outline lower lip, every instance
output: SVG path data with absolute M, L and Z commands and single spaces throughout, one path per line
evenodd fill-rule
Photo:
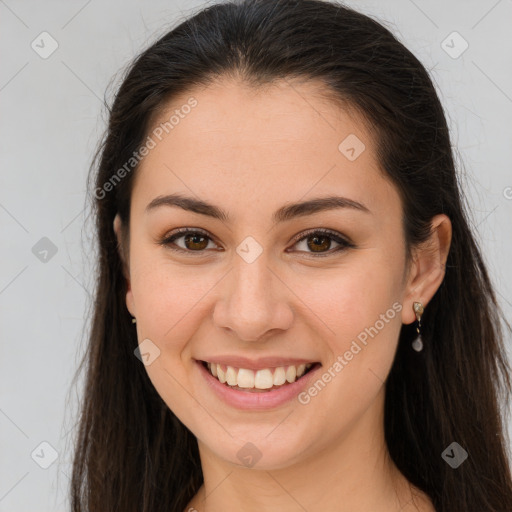
M 274 408 L 286 403 L 296 398 L 309 384 L 311 380 L 315 378 L 317 372 L 322 366 L 318 363 L 306 374 L 298 380 L 271 391 L 261 392 L 249 392 L 233 389 L 222 383 L 210 373 L 208 369 L 204 367 L 201 361 L 196 360 L 199 370 L 201 374 L 212 391 L 223 401 L 229 405 L 240 409 L 251 410 L 262 410 Z

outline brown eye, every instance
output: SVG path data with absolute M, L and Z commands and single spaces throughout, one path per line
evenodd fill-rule
M 315 229 L 317 230 L 310 231 L 296 239 L 295 245 L 305 244 L 305 250 L 298 252 L 303 252 L 310 255 L 319 256 L 319 257 L 332 255 L 334 253 L 355 247 L 355 245 L 344 238 L 336 232 L 320 229 L 322 230 Z M 333 242 L 339 245 L 332 250 L 331 248 Z
M 315 235 L 307 238 L 308 242 L 307 243 L 308 247 L 314 252 L 330 249 L 332 239 L 329 237 L 324 235 L 320 236 Z
M 189 234 L 183 236 L 184 242 L 187 249 L 194 250 L 201 250 L 206 248 L 208 244 L 207 237 L 199 234 Z M 205 243 L 206 240 L 206 245 Z
M 209 242 L 213 242 L 207 234 L 199 230 L 181 229 L 176 233 L 160 241 L 159 243 L 175 251 L 189 253 L 201 253 L 207 249 Z
M 294 246 L 305 244 L 305 250 L 299 250 L 298 252 L 315 257 L 320 257 L 332 255 L 348 248 L 353 248 L 356 246 L 336 232 L 328 230 L 316 229 L 302 234 L 301 238 L 297 237 Z M 186 254 L 199 256 L 205 253 L 206 249 L 213 248 L 208 246 L 211 242 L 215 248 L 219 247 L 207 233 L 197 229 L 181 228 L 171 235 L 160 241 L 159 244 L 169 248 L 174 251 Z M 332 248 L 333 243 L 337 244 L 337 247 Z

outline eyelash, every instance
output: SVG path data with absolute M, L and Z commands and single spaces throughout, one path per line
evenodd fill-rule
M 326 257 L 350 248 L 355 248 L 355 245 L 341 236 L 337 232 L 321 228 L 317 228 L 302 233 L 293 239 L 294 245 L 314 235 L 320 235 L 331 239 L 340 244 L 337 248 L 322 253 L 318 253 L 303 251 L 298 251 L 311 255 L 307 257 L 317 258 L 318 257 Z M 197 234 L 206 237 L 215 243 L 213 239 L 207 232 L 200 229 L 183 228 L 179 228 L 172 234 L 159 241 L 158 244 L 164 246 L 173 251 L 194 255 L 202 256 L 205 250 L 195 251 L 184 249 L 175 245 L 174 241 L 188 234 Z

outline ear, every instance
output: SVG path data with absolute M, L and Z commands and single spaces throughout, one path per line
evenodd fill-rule
M 128 311 L 135 317 L 136 317 L 133 295 L 131 287 L 130 272 L 129 263 L 127 260 L 124 249 L 122 223 L 122 222 L 118 212 L 114 218 L 113 227 L 117 241 L 118 252 L 122 263 L 123 272 L 126 282 L 126 303 Z
M 413 258 L 407 282 L 402 311 L 402 322 L 407 325 L 417 320 L 413 308 L 413 302 L 420 302 L 425 309 L 443 281 L 445 274 L 445 267 L 451 243 L 452 233 L 452 226 L 449 217 L 444 214 L 438 214 L 431 220 L 431 234 L 428 240 L 413 251 Z

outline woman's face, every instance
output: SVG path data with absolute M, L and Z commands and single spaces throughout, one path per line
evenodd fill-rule
M 136 328 L 146 370 L 158 393 L 180 420 L 193 432 L 205 452 L 235 464 L 272 469 L 283 468 L 339 443 L 355 431 L 369 433 L 380 424 L 385 381 L 392 364 L 402 323 L 413 323 L 412 301 L 421 299 L 408 288 L 400 199 L 396 190 L 378 169 L 374 143 L 360 120 L 321 98 L 313 84 L 282 81 L 260 92 L 226 80 L 175 98 L 153 128 L 175 116 L 171 129 L 149 133 L 154 143 L 137 171 L 131 203 L 130 224 L 128 309 L 137 319 Z M 246 390 L 232 389 L 208 372 L 199 361 L 219 363 L 229 379 Z M 169 194 L 191 199 L 179 206 L 163 200 L 151 207 L 152 202 Z M 292 385 L 294 369 L 301 371 L 308 362 L 312 369 Z M 323 203 L 322 198 L 346 198 Z M 203 202 L 209 206 L 186 207 Z M 177 233 L 178 229 L 200 233 Z M 281 387 L 268 389 L 276 381 Z M 250 388 L 256 383 L 263 391 Z

